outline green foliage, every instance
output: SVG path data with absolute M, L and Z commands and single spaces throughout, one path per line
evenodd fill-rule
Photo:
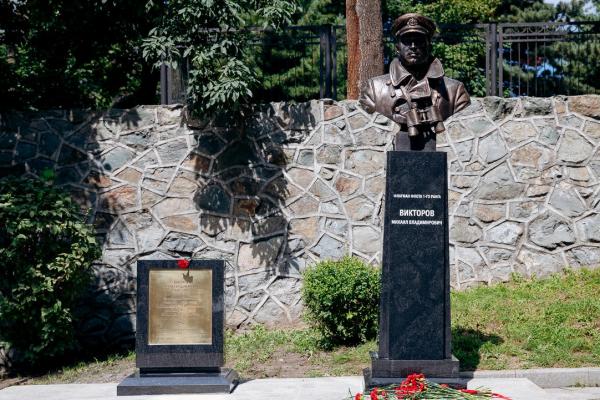
M 502 9 L 506 11 L 497 13 L 499 21 L 506 22 L 534 22 L 557 21 L 568 21 L 597 20 L 597 16 L 589 15 L 585 10 L 586 6 L 590 3 L 588 0 L 576 0 L 561 2 L 555 5 L 546 3 L 538 0 L 537 1 L 517 2 L 504 0 Z
M 258 24 L 265 28 L 276 28 L 288 22 L 296 9 L 295 3 L 287 0 L 207 0 L 203 1 L 173 0 L 166 3 L 166 12 L 161 20 L 151 31 L 143 46 L 144 57 L 159 66 L 163 61 L 175 67 L 182 58 L 190 59 L 188 89 L 188 100 L 199 115 L 208 116 L 224 109 L 234 115 L 243 114 L 253 95 L 252 90 L 258 83 L 256 72 L 252 67 L 249 42 L 251 37 L 249 26 Z M 153 6 L 155 1 L 149 0 L 149 6 Z
M 0 178 L 0 339 L 19 351 L 28 366 L 34 366 L 60 356 L 73 349 L 75 345 L 72 318 L 72 308 L 80 293 L 89 281 L 89 265 L 99 254 L 92 227 L 84 223 L 79 207 L 69 196 L 47 182 L 13 177 Z
M 345 24 L 345 2 L 330 0 L 168 0 L 135 0 L 126 2 L 115 0 L 34 0 L 20 1 L 0 0 L 0 110 L 84 107 L 89 108 L 126 107 L 157 102 L 158 71 L 154 67 L 164 60 L 174 66 L 187 56 L 190 61 L 189 68 L 188 97 L 196 112 L 209 115 L 222 109 L 241 117 L 250 102 L 291 99 L 301 101 L 316 97 L 319 87 L 319 47 L 316 40 L 303 38 L 285 39 L 289 32 L 270 31 L 282 40 L 274 48 L 267 36 L 251 32 L 254 26 L 277 28 L 286 23 L 297 25 Z M 382 2 L 384 19 L 388 25 L 392 19 L 405 12 L 419 12 L 432 17 L 440 24 L 465 24 L 485 22 L 566 21 L 597 20 L 600 0 L 577 0 L 551 5 L 539 0 L 389 0 Z M 485 50 L 480 37 L 476 43 L 474 32 L 456 32 L 451 27 L 448 31 L 453 39 L 440 41 L 434 46 L 434 54 L 442 60 L 448 76 L 463 81 L 472 95 L 484 95 L 485 78 L 484 74 Z M 549 94 L 598 92 L 592 83 L 598 81 L 598 63 L 588 59 L 581 43 L 559 43 L 543 49 L 560 55 L 550 55 L 546 63 L 560 70 L 554 76 L 543 80 Z M 345 50 L 343 34 L 338 32 L 337 93 L 345 93 Z M 505 63 L 506 73 L 527 82 L 540 81 L 533 70 Z M 561 52 L 569 56 L 579 49 L 567 65 Z M 572 75 L 582 69 L 584 75 Z
M 493 0 L 489 1 L 481 0 L 387 0 L 385 4 L 386 13 L 393 18 L 407 12 L 417 12 L 430 17 L 440 24 L 450 23 L 461 24 L 480 23 L 493 21 L 508 22 L 533 22 L 562 21 L 588 19 L 594 19 L 591 15 L 585 16 L 585 8 L 592 3 L 588 0 L 573 0 L 561 2 L 555 5 L 546 3 L 541 0 Z
M 291 24 L 304 28 L 300 30 L 286 30 L 279 32 L 270 32 L 266 34 L 253 46 L 252 51 L 256 73 L 260 84 L 254 92 L 256 102 L 280 101 L 284 100 L 305 101 L 319 97 L 320 88 L 319 81 L 320 48 L 318 38 L 320 33 L 319 26 L 329 24 L 339 27 L 345 25 L 345 2 L 330 0 L 297 0 L 298 4 L 297 11 L 291 18 Z M 345 67 L 345 45 L 337 48 L 337 93 L 343 97 L 346 91 L 346 81 L 343 71 Z M 345 34 L 344 30 L 337 29 L 337 42 L 345 42 Z
M 116 104 L 120 106 L 155 103 L 158 77 L 144 61 L 139 50 L 140 42 L 161 10 L 156 6 L 145 13 L 144 6 L 146 0 L 121 1 L 113 0 L 41 0 L 11 1 L 1 0 L 0 8 L 0 109 L 36 109 L 82 107 L 103 108 Z
M 319 62 L 325 63 L 320 58 L 320 46 L 314 37 L 318 37 L 320 31 L 319 27 L 303 27 L 302 30 L 291 30 L 264 35 L 263 40 L 252 48 L 255 61 L 257 76 L 261 84 L 254 92 L 254 99 L 259 102 L 290 100 L 299 101 L 308 101 L 319 97 L 320 90 L 319 79 Z M 343 72 L 346 65 L 345 46 L 340 46 L 337 51 L 336 67 L 338 72 L 337 78 L 337 93 L 343 97 L 346 92 L 346 80 Z M 344 29 L 336 29 L 338 37 L 345 34 Z M 310 35 L 314 35 L 312 39 L 306 39 Z
M 294 25 L 321 25 L 326 24 L 343 25 L 345 21 L 345 2 L 333 0 L 300 0 L 298 16 L 294 19 Z
M 323 261 L 307 269 L 304 274 L 304 282 L 302 294 L 308 318 L 322 334 L 325 340 L 333 345 L 344 344 L 354 344 L 374 338 L 377 332 L 379 312 L 380 285 L 379 270 L 366 264 L 357 258 L 346 257 L 338 261 Z
M 445 74 L 464 83 L 469 95 L 481 97 L 486 95 L 486 80 L 485 71 L 480 67 L 485 61 L 485 44 L 482 42 L 472 42 L 466 41 L 461 43 L 451 44 L 442 43 L 438 42 L 433 45 L 433 54 L 440 59 L 443 63 Z
M 414 12 L 428 16 L 440 24 L 449 23 L 456 23 L 465 24 L 489 21 L 502 1 L 498 0 L 451 0 L 430 1 L 408 0 L 389 0 L 385 2 L 385 13 L 393 19 L 405 13 Z

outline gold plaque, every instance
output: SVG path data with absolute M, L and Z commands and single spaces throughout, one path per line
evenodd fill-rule
M 189 269 L 185 271 L 178 270 L 150 269 L 149 274 L 149 296 L 148 345 L 187 345 L 212 344 L 212 270 L 208 269 L 195 270 Z

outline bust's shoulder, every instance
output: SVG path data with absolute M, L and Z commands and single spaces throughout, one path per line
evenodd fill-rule
M 370 113 L 377 111 L 381 109 L 381 104 L 382 94 L 387 83 L 390 82 L 390 74 L 385 74 L 379 76 L 373 77 L 364 82 L 361 86 L 359 99 L 359 103 L 363 109 Z
M 444 84 L 446 88 L 448 95 L 451 100 L 453 105 L 453 109 L 452 113 L 455 113 L 467 107 L 470 103 L 470 97 L 463 83 L 457 80 L 448 77 L 444 77 Z
M 458 88 L 462 86 L 464 87 L 464 85 L 462 82 L 455 79 L 444 76 L 444 84 L 449 88 Z
M 371 95 L 376 96 L 380 95 L 387 86 L 391 84 L 391 79 L 390 74 L 386 74 L 374 77 L 367 80 L 364 90 L 371 93 Z
M 370 81 L 377 84 L 386 84 L 386 83 L 391 81 L 390 74 L 388 73 L 389 74 L 385 74 L 370 78 L 369 81 Z

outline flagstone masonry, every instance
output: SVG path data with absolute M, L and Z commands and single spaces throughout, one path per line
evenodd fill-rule
M 2 173 L 38 175 L 47 167 L 55 170 L 57 184 L 65 187 L 82 206 L 90 209 L 89 222 L 94 224 L 104 252 L 94 265 L 95 281 L 79 311 L 85 321 L 79 328 L 83 342 L 96 346 L 119 346 L 133 342 L 135 329 L 135 264 L 137 260 L 178 258 L 225 259 L 226 322 L 233 327 L 258 323 L 276 324 L 298 322 L 302 308 L 300 294 L 302 270 L 320 260 L 352 254 L 372 264 L 380 264 L 381 255 L 385 152 L 391 149 L 396 127 L 383 116 L 366 114 L 352 101 L 323 100 L 300 104 L 274 103 L 260 107 L 247 121 L 244 132 L 189 120 L 180 106 L 150 106 L 96 113 L 81 111 L 58 111 L 2 114 L 0 136 L 0 166 Z M 565 268 L 598 267 L 600 256 L 600 96 L 504 99 L 494 97 L 474 99 L 472 105 L 446 122 L 447 132 L 438 138 L 438 151 L 448 152 L 449 181 L 451 284 L 456 289 L 508 280 L 512 273 L 542 277 Z

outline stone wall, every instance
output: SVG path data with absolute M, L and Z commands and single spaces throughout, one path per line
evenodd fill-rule
M 451 257 L 453 265 L 451 278 L 453 287 L 462 288 L 475 284 L 507 280 L 512 273 L 540 277 L 567 268 L 596 267 L 600 266 L 600 122 L 600 96 L 576 96 L 568 98 L 531 98 L 511 99 L 487 98 L 477 101 L 448 124 L 448 133 L 440 144 L 440 150 L 448 151 L 451 162 L 449 199 L 451 216 L 450 223 Z
M 226 259 L 227 323 L 234 327 L 256 323 L 292 323 L 298 320 L 302 309 L 300 291 L 302 270 L 318 260 L 352 254 L 377 265 L 381 258 L 381 226 L 385 151 L 391 149 L 396 127 L 383 116 L 365 114 L 352 102 L 315 101 L 297 105 L 277 103 L 262 107 L 248 120 L 244 134 L 232 129 L 187 123 L 179 107 L 145 106 L 130 110 L 113 110 L 100 114 L 64 111 L 3 115 L 0 137 L 0 166 L 3 172 L 36 174 L 48 167 L 56 170 L 56 183 L 67 188 L 80 203 L 92 210 L 90 218 L 103 245 L 103 257 L 94 265 L 95 281 L 80 311 L 84 321 L 79 330 L 85 342 L 98 346 L 130 345 L 135 331 L 135 262 L 139 259 L 192 257 Z M 470 107 L 446 122 L 447 132 L 439 138 L 439 150 L 448 152 L 450 170 L 451 278 L 454 289 L 509 279 L 511 273 L 543 276 L 570 266 L 575 268 L 600 265 L 600 121 L 600 96 L 580 96 L 568 98 L 475 99 Z

